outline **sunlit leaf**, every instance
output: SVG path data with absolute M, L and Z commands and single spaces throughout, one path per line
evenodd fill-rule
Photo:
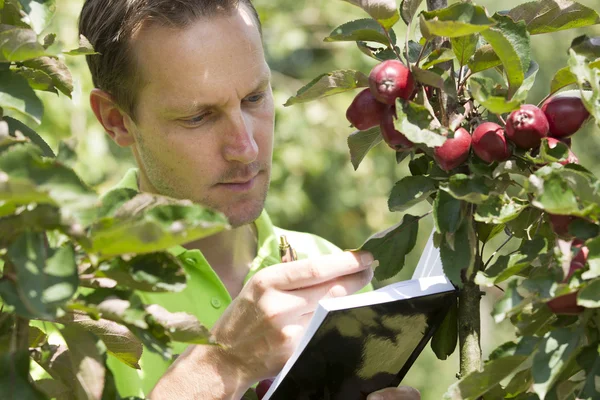
M 26 29 L 4 24 L 0 24 L 0 63 L 5 62 L 12 62 L 23 61 L 47 55 L 46 51 L 42 45 L 38 42 L 36 33 L 30 29 Z
M 47 74 L 52 80 L 53 85 L 64 94 L 70 97 L 73 90 L 73 79 L 70 72 L 65 64 L 57 58 L 49 57 L 40 57 L 24 62 L 24 65 L 30 68 L 40 70 Z
M 422 2 L 422 0 L 402 0 L 400 7 L 400 14 L 403 20 L 407 25 L 411 23 L 418 9 Z
M 391 278 L 401 271 L 405 263 L 405 257 L 415 247 L 418 231 L 418 218 L 409 214 L 405 214 L 402 222 L 370 237 L 359 249 L 367 251 L 372 253 L 375 259 L 379 261 L 379 265 L 375 270 L 375 277 L 379 280 Z
M 373 19 L 378 21 L 384 28 L 388 29 L 392 27 L 399 19 L 398 5 L 396 4 L 396 0 L 344 0 L 361 8 L 369 14 Z
M 490 87 L 493 84 L 490 78 L 476 77 L 472 77 L 469 81 L 469 86 L 475 100 L 491 112 L 499 114 L 507 113 L 519 108 L 521 101 L 516 100 L 514 99 L 509 101 L 504 97 L 498 96 L 493 94 Z
M 356 170 L 368 152 L 383 140 L 381 133 L 380 127 L 377 126 L 364 131 L 356 131 L 349 135 L 347 140 L 350 153 L 351 162 L 355 170 Z
M 470 3 L 461 3 L 453 4 L 446 8 L 432 11 L 423 11 L 422 16 L 421 23 L 431 35 L 453 38 L 472 34 L 484 31 L 494 25 L 494 21 L 488 17 L 484 8 Z
M 30 86 L 26 78 L 15 72 L 10 70 L 0 71 L 0 86 L 2 89 L 0 92 L 0 106 L 4 111 L 4 115 L 35 125 L 40 124 L 43 114 L 43 105 L 41 101 Z
M 68 51 L 64 52 L 64 54 L 73 56 L 84 55 L 91 55 L 98 54 L 94 49 L 90 42 L 89 41 L 85 36 L 81 35 L 80 34 L 79 43 L 79 47 L 75 49 Z
M 452 234 L 455 233 L 461 224 L 464 216 L 464 209 L 462 201 L 453 197 L 444 190 L 439 190 L 434 201 L 433 208 L 434 225 L 438 233 L 448 233 Z
M 333 30 L 329 36 L 324 39 L 325 42 L 344 41 L 368 41 L 377 42 L 387 46 L 389 45 L 389 41 L 384 30 L 381 25 L 371 18 L 365 18 L 348 22 L 339 26 Z M 389 32 L 393 44 L 395 44 L 396 39 L 394 31 Z
M 477 49 L 478 36 L 474 34 L 453 38 L 449 41 L 451 42 L 452 49 L 460 65 L 462 66 L 467 64 L 469 60 L 475 53 Z
M 445 136 L 435 132 L 431 127 L 433 118 L 425 107 L 412 102 L 404 102 L 396 98 L 396 118 L 394 121 L 395 129 L 401 132 L 413 143 L 421 143 L 425 144 L 429 147 L 437 147 L 442 145 L 446 140 Z
M 574 1 L 568 0 L 542 0 L 527 2 L 511 9 L 508 15 L 515 21 L 525 21 L 527 29 L 531 34 L 538 34 L 582 27 L 600 23 L 600 18 L 597 12 L 592 9 Z
M 298 91 L 296 95 L 288 99 L 284 106 L 289 106 L 295 104 L 302 103 L 329 96 L 358 88 L 369 86 L 368 79 L 362 72 L 353 70 L 339 70 L 324 74 L 319 76 Z
M 469 218 L 465 218 L 459 228 L 453 235 L 454 242 L 450 243 L 447 238 L 442 243 L 440 247 L 440 255 L 445 273 L 455 286 L 461 288 L 463 284 L 463 278 L 468 277 L 472 274 L 475 261 L 475 248 L 477 244 L 477 240 L 473 226 Z

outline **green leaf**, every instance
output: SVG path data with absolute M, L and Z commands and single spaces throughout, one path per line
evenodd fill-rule
M 100 318 L 96 320 L 82 312 L 71 312 L 62 317 L 58 321 L 63 325 L 73 324 L 79 326 L 95 335 L 102 340 L 106 347 L 108 352 L 124 363 L 132 368 L 141 369 L 138 363 L 141 357 L 143 349 L 142 343 L 124 326 L 116 322 Z
M 389 42 L 384 29 L 382 27 L 378 22 L 370 18 L 365 18 L 348 22 L 339 26 L 333 30 L 329 36 L 324 39 L 325 42 L 344 41 L 366 41 L 377 42 L 387 46 L 389 46 Z M 395 34 L 392 29 L 389 34 L 393 44 L 395 44 L 396 40 Z
M 181 292 L 186 286 L 186 275 L 182 265 L 178 258 L 166 252 L 139 255 L 127 260 L 117 257 L 100 265 L 98 271 L 103 275 L 115 280 L 121 285 L 137 290 L 153 292 Z
M 524 301 L 523 303 L 524 298 L 518 293 L 517 289 L 518 281 L 516 280 L 511 280 L 505 289 L 504 295 L 495 303 L 493 308 L 492 315 L 496 323 L 500 323 L 501 322 L 514 311 L 519 309 L 519 308 L 523 307 Z
M 61 381 L 56 379 L 41 379 L 34 382 L 35 387 L 46 395 L 49 399 L 69 399 L 71 395 L 71 391 L 69 387 Z
M 402 0 L 400 7 L 400 14 L 404 22 L 408 25 L 411 23 L 418 9 L 422 2 L 422 0 Z
M 95 51 L 93 47 L 89 41 L 84 35 L 80 35 L 79 40 L 79 47 L 75 49 L 68 51 L 64 52 L 64 54 L 74 56 L 85 55 L 89 55 L 100 54 Z
M 42 71 L 48 75 L 52 80 L 53 85 L 64 94 L 70 98 L 73 90 L 73 78 L 68 68 L 62 61 L 57 58 L 49 57 L 40 57 L 24 62 L 24 66 Z
M 424 176 L 406 176 L 396 183 L 391 192 L 388 202 L 388 209 L 393 212 L 404 211 L 426 199 L 437 190 L 436 184 L 434 180 Z
M 195 316 L 184 312 L 178 312 L 172 313 L 158 305 L 154 304 L 146 307 L 151 323 L 157 323 L 164 327 L 167 333 L 172 340 L 179 342 L 198 344 L 213 344 L 215 343 L 210 331 L 203 325 L 198 320 Z
M 458 340 L 458 307 L 457 302 L 453 302 L 441 325 L 439 327 L 434 334 L 431 342 L 431 346 L 438 359 L 445 360 L 454 353 Z
M 528 206 L 529 202 L 515 198 L 511 198 L 505 194 L 502 196 L 491 196 L 478 206 L 474 217 L 476 221 L 492 224 L 496 224 L 505 223 L 518 217 L 519 214 Z
M 390 29 L 400 18 L 397 5 L 395 0 L 344 0 L 361 8 L 369 14 L 373 19 L 378 21 L 385 29 Z
M 427 58 L 425 62 L 422 67 L 423 70 L 427 70 L 435 65 L 456 59 L 455 53 L 450 49 L 442 48 L 444 49 L 439 49 L 432 52 Z M 440 76 L 432 71 L 426 71 L 432 73 L 438 76 Z
M 80 327 L 73 325 L 68 325 L 60 330 L 68 348 L 68 352 L 71 368 L 75 375 L 74 392 L 77 398 L 82 399 L 99 399 L 102 395 L 104 387 L 105 368 L 103 356 L 106 351 L 105 345 L 98 340 L 96 336 Z
M 489 197 L 490 189 L 486 182 L 485 178 L 481 176 L 470 176 L 463 174 L 456 174 L 451 176 L 447 184 L 445 185 L 440 185 L 440 189 L 441 189 L 449 193 L 452 197 L 472 203 L 479 204 L 483 203 Z
M 571 71 L 577 78 L 577 82 L 581 92 L 581 97 L 586 108 L 594 118 L 600 127 L 600 66 L 596 68 L 592 68 L 587 62 L 584 56 L 578 55 L 571 49 L 569 51 L 570 56 L 568 63 Z M 584 90 L 589 87 L 592 90 Z
M 78 277 L 73 246 L 67 245 L 58 249 L 47 249 L 42 234 L 38 233 L 27 232 L 20 235 L 8 249 L 8 256 L 15 266 L 17 278 L 17 287 L 22 301 L 31 314 L 37 315 L 42 318 L 48 317 L 52 318 L 56 312 L 56 308 L 63 304 L 73 296 L 78 286 Z
M 579 396 L 580 398 L 589 399 L 600 398 L 600 388 L 598 385 L 598 381 L 600 378 L 600 358 L 598 344 L 596 343 L 584 348 L 577 358 L 578 364 L 582 366 L 585 372 L 585 384 Z
M 0 106 L 4 111 L 4 116 L 14 117 L 16 119 L 23 119 L 27 123 L 36 125 L 40 125 L 43 114 L 43 104 L 29 85 L 28 80 L 16 72 L 9 70 L 4 71 L 0 71 L 0 87 L 2 87 L 2 91 L 0 91 Z
M 27 13 L 30 24 L 37 34 L 40 34 L 48 25 L 54 15 L 56 8 L 54 0 L 19 0 L 25 12 Z
M 537 258 L 539 254 L 547 250 L 547 240 L 539 236 L 530 241 L 524 241 L 518 252 L 510 255 L 503 255 L 498 258 L 495 263 L 484 271 L 479 271 L 476 277 L 475 282 L 480 285 L 492 286 L 508 279 L 517 274 L 530 265 Z
M 499 358 L 484 364 L 483 371 L 476 371 L 471 373 L 450 387 L 444 397 L 444 399 L 452 400 L 456 399 L 469 400 L 476 400 L 499 384 L 503 380 L 512 374 L 528 357 L 527 355 L 515 355 Z
M 569 361 L 578 354 L 582 342 L 583 336 L 579 333 L 566 328 L 559 328 L 546 333 L 533 359 L 532 373 L 534 381 L 533 390 L 543 399 L 556 382 L 564 367 L 568 365 Z
M 378 260 L 380 265 L 375 269 L 375 277 L 380 280 L 391 278 L 401 271 L 404 266 L 406 256 L 414 247 L 416 242 L 418 230 L 418 218 L 407 213 L 403 218 L 402 222 L 370 237 L 359 249 L 371 252 L 374 256 L 375 260 Z
M 46 51 L 42 45 L 37 40 L 37 35 L 33 30 L 21 28 L 10 25 L 0 24 L 0 63 L 5 62 L 19 62 L 47 55 Z
M 436 231 L 443 234 L 448 233 L 452 234 L 455 233 L 461 224 L 464 216 L 464 209 L 462 201 L 453 197 L 445 191 L 439 190 L 433 204 L 433 218 Z
M 8 124 L 9 131 L 11 135 L 16 136 L 18 131 L 32 142 L 38 146 L 42 151 L 42 155 L 46 157 L 55 157 L 54 153 L 48 144 L 35 131 L 16 119 L 6 116 L 2 119 Z
M 492 90 L 494 83 L 490 78 L 477 77 L 473 77 L 468 80 L 471 93 L 476 101 L 493 113 L 500 114 L 508 113 L 519 108 L 521 104 L 521 101 L 514 99 L 509 101 L 504 97 L 497 96 L 493 94 Z
M 338 70 L 330 73 L 323 74 L 317 77 L 298 91 L 296 95 L 288 99 L 284 106 L 288 106 L 306 102 L 344 92 L 358 88 L 369 86 L 368 77 L 359 71 L 351 70 Z
M 577 83 L 577 77 L 571 72 L 569 67 L 564 67 L 556 72 L 551 82 L 550 95 L 565 87 Z
M 30 360 L 28 351 L 24 350 L 15 353 L 7 352 L 0 353 L 0 393 L 9 394 L 11 399 L 28 400 L 44 400 L 45 396 L 41 392 L 37 390 L 29 380 L 29 368 Z
M 425 29 L 431 34 L 437 36 L 450 37 L 450 38 L 468 35 L 484 31 L 494 25 L 494 21 L 488 17 L 486 11 L 483 7 L 474 5 L 470 3 L 456 3 L 446 8 L 432 11 L 426 11 L 422 12 L 422 16 L 421 23 L 425 25 Z
M 481 34 L 492 47 L 502 62 L 507 78 L 509 86 L 508 98 L 510 99 L 522 84 L 530 64 L 530 39 L 529 34 L 526 29 L 525 23 L 521 22 L 515 23 L 511 18 L 496 14 L 494 18 L 498 24 L 481 33 Z
M 476 222 L 476 230 L 478 239 L 483 243 L 487 242 L 500 233 L 504 232 L 505 224 L 497 224 L 499 225 L 480 223 L 482 222 Z
M 357 46 L 362 53 L 376 60 L 380 61 L 384 61 L 393 59 L 397 59 L 396 53 L 391 48 L 385 47 L 371 47 L 368 43 L 361 41 L 356 41 Z M 400 52 L 399 46 L 395 46 L 395 51 Z
M 583 240 L 587 240 L 595 237 L 600 234 L 600 227 L 596 224 L 583 219 L 574 219 L 568 226 L 568 232 L 572 235 Z
M 440 253 L 444 271 L 453 284 L 460 288 L 463 286 L 463 276 L 469 277 L 474 267 L 475 261 L 475 250 L 477 245 L 477 241 L 473 225 L 470 218 L 465 218 L 457 231 L 453 235 L 454 242 L 452 247 L 447 238 L 443 241 L 440 247 Z
M 70 140 L 67 142 L 62 139 L 59 143 L 58 153 L 56 156 L 57 161 L 61 162 L 61 163 L 70 167 L 73 167 L 77 160 L 76 146 L 74 142 Z
M 577 304 L 587 308 L 596 308 L 600 307 L 600 280 L 598 278 L 591 281 L 582 289 L 580 291 L 577 296 Z
M 591 38 L 586 35 L 582 35 L 574 39 L 571 44 L 571 49 L 579 55 L 585 56 L 587 59 L 592 61 L 600 58 L 600 37 L 593 37 Z
M 381 133 L 380 127 L 376 126 L 367 130 L 361 131 L 356 131 L 349 135 L 347 141 L 350 153 L 351 162 L 355 170 L 356 170 L 368 152 L 383 140 Z
M 474 34 L 472 34 L 450 39 L 452 49 L 457 59 L 460 66 L 467 65 L 469 60 L 476 52 L 477 48 L 478 36 Z
M 446 139 L 443 135 L 436 133 L 434 128 L 430 126 L 433 119 L 429 112 L 425 107 L 412 102 L 404 102 L 396 98 L 396 118 L 394 121 L 395 129 L 403 133 L 408 139 L 414 143 L 422 143 L 427 145 L 427 147 L 437 147 L 442 145 Z
M 583 279 L 591 279 L 595 278 L 600 277 L 600 236 L 586 242 L 586 247 L 587 245 L 589 251 L 587 259 L 589 270 L 582 275 Z
M 422 69 L 417 67 L 412 67 L 412 73 L 413 77 L 416 81 L 428 86 L 439 88 L 444 88 L 444 81 L 442 77 L 436 73 L 429 70 Z
M 25 78 L 28 82 L 29 86 L 33 89 L 39 91 L 45 91 L 53 93 L 58 95 L 58 91 L 54 87 L 52 80 L 45 72 L 24 67 L 20 67 L 13 70 Z
M 518 101 L 525 102 L 528 96 L 530 90 L 533 86 L 535 82 L 535 79 L 539 70 L 539 66 L 536 62 L 532 60 L 527 71 L 526 70 L 524 81 L 514 95 L 513 99 Z
M 480 47 L 476 50 L 474 54 L 469 60 L 467 64 L 472 74 L 498 66 L 502 64 L 502 62 L 494 50 L 491 45 L 487 44 Z
M 10 201 L 19 204 L 26 204 L 30 202 L 47 202 L 71 209 L 79 209 L 97 204 L 97 194 L 80 180 L 73 170 L 55 160 L 40 157 L 40 151 L 35 145 L 20 145 L 14 146 L 0 154 L 0 170 L 8 175 L 8 179 L 0 180 L 0 200 Z
M 596 11 L 576 2 L 569 0 L 541 0 L 539 1 L 533 1 L 522 4 L 510 10 L 509 15 L 514 21 L 524 21 L 530 34 L 537 34 L 560 31 L 566 29 L 578 28 L 600 23 L 600 18 Z
M 114 217 L 105 217 L 92 226 L 90 233 L 92 245 L 89 251 L 107 257 L 130 253 L 148 253 L 163 250 L 178 244 L 190 242 L 216 233 L 229 227 L 226 218 L 223 214 L 210 210 L 186 200 L 176 200 L 143 192 L 119 208 L 115 213 Z
M 518 394 L 526 392 L 529 388 L 533 382 L 532 372 L 530 368 L 527 368 L 516 373 L 507 385 L 505 390 L 508 396 L 512 398 L 517 396 Z

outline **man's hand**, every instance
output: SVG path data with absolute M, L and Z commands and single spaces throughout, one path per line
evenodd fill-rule
M 386 388 L 370 394 L 367 398 L 367 400 L 420 400 L 421 398 L 419 391 L 411 387 L 405 386 Z
M 255 274 L 233 301 L 211 330 L 218 342 L 226 347 L 224 351 L 232 365 L 239 370 L 243 381 L 249 385 L 257 381 L 277 375 L 294 351 L 310 320 L 319 300 L 332 297 L 339 297 L 354 293 L 368 284 L 374 275 L 372 269 L 373 257 L 369 252 L 343 252 L 345 253 L 324 256 L 275 265 L 264 269 Z

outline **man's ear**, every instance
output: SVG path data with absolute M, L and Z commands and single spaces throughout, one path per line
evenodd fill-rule
M 94 88 L 90 95 L 90 105 L 97 119 L 102 125 L 107 133 L 119 146 L 124 147 L 130 146 L 135 142 L 133 134 L 130 129 L 131 125 L 131 120 L 128 115 L 119 108 L 110 94 L 98 88 Z

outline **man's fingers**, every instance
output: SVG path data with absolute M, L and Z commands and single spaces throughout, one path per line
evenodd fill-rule
M 346 252 L 339 254 L 334 254 L 276 265 L 268 268 L 262 271 L 259 280 L 258 284 L 265 287 L 271 287 L 281 290 L 292 290 L 320 284 L 344 275 L 352 274 L 363 270 L 370 266 L 373 261 L 373 257 L 370 252 Z
M 420 392 L 412 387 L 404 386 L 398 387 L 386 388 L 373 393 L 367 396 L 367 400 L 421 400 Z
M 312 311 L 316 309 L 319 300 L 324 299 L 349 295 L 355 293 L 367 285 L 373 279 L 373 272 L 370 267 L 364 270 L 353 274 L 340 277 L 334 280 L 290 292 L 307 300 L 300 312 L 305 312 Z

